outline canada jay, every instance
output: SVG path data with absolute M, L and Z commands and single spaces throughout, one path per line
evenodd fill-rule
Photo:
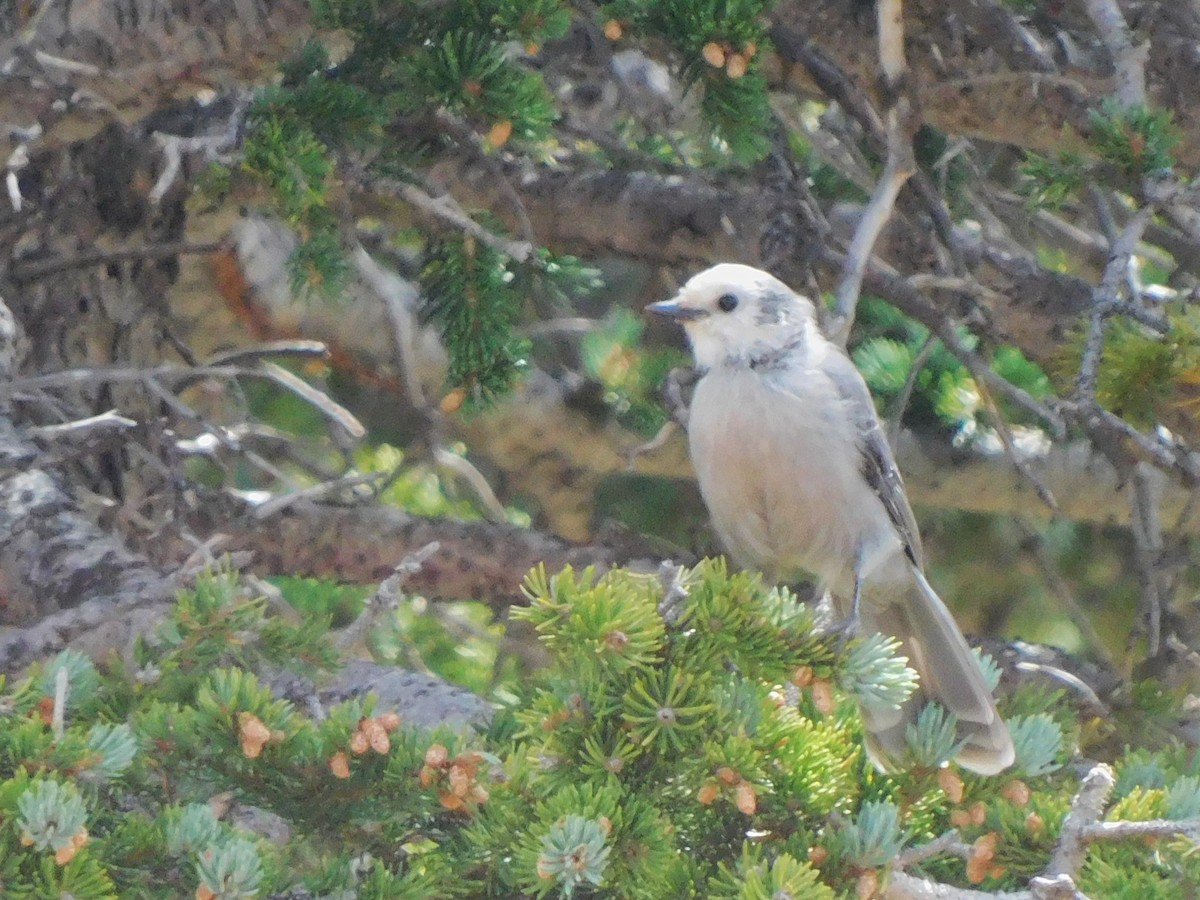
M 691 404 L 688 427 L 691 456 L 715 529 L 726 548 L 741 565 L 762 571 L 768 579 L 787 582 L 811 572 L 833 596 L 836 612 L 869 634 L 877 631 L 897 638 L 920 679 L 920 689 L 900 707 L 864 705 L 868 755 L 881 770 L 893 770 L 906 754 L 906 729 L 928 700 L 937 700 L 957 717 L 962 748 L 956 758 L 962 766 L 982 774 L 995 774 L 1014 762 L 1013 744 L 979 666 L 949 611 L 925 579 L 919 532 L 865 382 L 846 354 L 819 332 L 813 304 L 764 271 L 740 264 L 720 264 L 693 277 L 672 300 L 651 304 L 647 310 L 677 320 L 685 327 L 701 376 Z

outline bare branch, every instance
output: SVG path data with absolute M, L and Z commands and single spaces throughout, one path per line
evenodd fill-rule
M 258 366 L 208 365 L 189 367 L 166 365 L 148 368 L 118 367 L 102 367 L 75 369 L 19 378 L 0 384 L 0 400 L 25 392 L 61 388 L 78 388 L 105 382 L 114 383 L 190 382 L 205 378 L 235 379 L 244 377 L 268 379 L 307 401 L 356 440 L 365 435 L 365 427 L 346 409 L 323 393 L 274 363 L 265 362 Z
M 259 504 L 254 507 L 254 514 L 257 519 L 265 520 L 277 515 L 299 503 L 320 500 L 366 485 L 374 485 L 384 479 L 384 473 L 375 472 L 362 475 L 348 475 L 328 480 L 314 485 L 298 488 L 292 492 L 274 497 Z M 279 479 L 286 484 L 288 479 Z
M 138 423 L 134 420 L 117 414 L 115 410 L 110 410 L 104 413 L 78 420 L 57 425 L 41 426 L 33 426 L 28 429 L 30 436 L 37 440 L 49 443 L 63 441 L 70 443 L 84 443 L 137 427 Z
M 338 634 L 337 643 L 339 648 L 346 650 L 365 640 L 365 636 L 382 620 L 383 615 L 396 609 L 402 600 L 402 591 L 409 579 L 416 574 L 440 549 L 438 542 L 433 541 L 405 556 L 395 567 L 393 573 L 379 583 L 357 618 Z
M 393 330 L 394 351 L 399 370 L 402 374 L 402 385 L 409 401 L 415 409 L 425 409 L 427 401 L 417 368 L 416 342 L 418 326 L 417 314 L 418 292 L 414 286 L 380 266 L 362 246 L 355 248 L 352 258 L 358 272 L 371 287 L 384 306 Z
M 971 856 L 972 848 L 963 842 L 957 830 L 952 828 L 937 838 L 922 845 L 906 849 L 898 855 L 893 864 L 894 870 L 902 870 L 919 864 L 929 859 L 944 855 L 952 855 L 967 859 Z
M 26 283 L 75 269 L 120 262 L 171 258 L 182 255 L 212 253 L 224 247 L 223 242 L 205 242 L 199 243 L 179 242 L 83 253 L 77 255 L 14 265 L 7 274 L 15 282 Z
M 245 347 L 240 347 L 213 353 L 204 364 L 211 366 L 220 366 L 242 364 L 270 357 L 326 358 L 330 351 L 325 343 L 315 340 L 286 339 L 261 343 Z
M 1116 0 L 1084 0 L 1084 6 L 1101 40 L 1109 52 L 1117 71 L 1117 99 L 1123 105 L 1146 104 L 1145 69 L 1150 47 L 1149 43 L 1138 46 L 1133 45 L 1132 34 Z
M 1122 306 L 1119 296 L 1119 291 L 1138 243 L 1155 209 L 1155 204 L 1145 203 L 1128 222 L 1110 251 L 1110 260 L 1105 269 L 1102 280 L 1094 291 L 1088 329 L 1075 387 L 1077 397 L 1090 401 L 1094 399 L 1099 366 L 1103 345 L 1103 332 L 1105 319 Z
M 483 244 L 503 253 L 518 262 L 527 262 L 534 258 L 534 246 L 528 241 L 513 241 L 502 237 L 481 226 L 466 214 L 455 199 L 448 194 L 435 197 L 413 184 L 391 179 L 372 179 L 371 187 L 398 195 L 424 213 L 436 219 L 478 239 Z
M 1105 764 L 1097 764 L 1084 778 L 1079 790 L 1072 801 L 1071 807 L 1063 822 L 1058 844 L 1043 874 L 1051 878 L 1061 875 L 1073 876 L 1078 873 L 1083 865 L 1087 840 L 1084 834 L 1101 819 L 1115 785 L 1115 778 L 1112 768 Z
M 888 162 L 856 231 L 852 242 L 846 253 L 843 274 L 836 291 L 834 308 L 829 329 L 829 338 L 844 348 L 852 327 L 864 273 L 874 244 L 891 214 L 897 195 L 912 173 L 911 144 L 906 143 L 907 153 L 902 148 L 894 147 L 889 136 Z
M 1133 505 L 1131 519 L 1139 586 L 1141 594 L 1143 619 L 1147 637 L 1146 655 L 1151 658 L 1158 655 L 1162 646 L 1162 627 L 1164 598 L 1159 576 L 1163 546 L 1163 534 L 1160 513 L 1160 492 L 1148 476 L 1147 465 L 1143 463 L 1135 466 L 1133 474 Z
M 881 261 L 874 261 L 866 268 L 865 281 L 872 292 L 880 295 L 929 328 L 943 343 L 970 371 L 974 378 L 1050 425 L 1056 434 L 1063 434 L 1066 425 L 1060 414 L 1025 391 L 995 373 L 958 335 L 953 322 L 923 295 L 911 281 Z M 840 256 L 831 252 L 826 255 L 840 262 Z
M 251 376 L 259 373 L 300 397 L 341 427 L 353 440 L 359 440 L 365 436 L 366 429 L 349 410 L 334 401 L 327 395 L 278 365 L 268 362 L 263 362 L 260 369 L 249 369 L 244 371 Z
M 903 0 L 877 0 L 878 49 L 883 83 L 891 101 L 885 114 L 887 158 L 884 171 L 876 185 L 847 253 L 836 293 L 833 313 L 828 330 L 831 339 L 844 348 L 852 327 L 863 277 L 872 249 L 891 214 L 900 191 L 916 170 L 911 137 L 918 118 L 912 101 L 905 90 L 907 71 L 904 48 Z
M 447 449 L 439 444 L 434 446 L 432 452 L 436 464 L 468 486 L 479 501 L 487 518 L 494 522 L 504 522 L 508 520 L 507 511 L 484 476 L 474 464 L 464 457 Z

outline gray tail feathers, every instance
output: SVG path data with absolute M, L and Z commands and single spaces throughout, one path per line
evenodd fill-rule
M 1014 750 L 1009 731 L 998 713 L 979 664 L 953 618 L 920 571 L 914 567 L 911 588 L 901 588 L 892 594 L 892 586 L 869 585 L 862 604 L 860 634 L 879 632 L 897 638 L 921 681 L 917 692 L 898 709 L 863 709 L 869 758 L 883 771 L 893 770 L 904 757 L 907 749 L 906 730 L 927 702 L 937 701 L 957 717 L 959 740 L 965 742 L 956 759 L 960 765 L 982 775 L 995 775 L 1014 762 Z

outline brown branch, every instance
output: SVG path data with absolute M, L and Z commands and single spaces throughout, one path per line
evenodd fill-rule
M 1127 224 L 1111 247 L 1110 258 L 1102 279 L 1094 293 L 1089 319 L 1089 324 L 1075 387 L 1076 396 L 1089 402 L 1094 399 L 1099 366 L 1103 345 L 1103 330 L 1105 320 L 1122 306 L 1119 296 L 1119 291 L 1138 243 L 1155 209 L 1155 204 L 1145 203 Z
M 901 870 L 930 858 L 945 854 L 961 855 L 970 849 L 962 845 L 956 832 L 951 831 L 929 843 L 902 853 L 896 859 L 888 886 L 883 895 L 888 900 L 1070 900 L 1084 897 L 1075 886 L 1075 879 L 1082 868 L 1089 844 L 1104 841 L 1183 836 L 1200 843 L 1200 819 L 1132 821 L 1101 821 L 1116 781 L 1112 769 L 1104 764 L 1097 764 L 1085 777 L 1064 820 L 1056 849 L 1042 874 L 1031 879 L 1028 891 L 1008 892 L 984 892 L 952 886 L 912 876 Z
M 1086 836 L 1090 828 L 1101 820 L 1115 784 L 1115 777 L 1112 769 L 1107 764 L 1097 764 L 1084 778 L 1063 822 L 1058 844 L 1042 876 L 1053 879 L 1062 874 L 1073 878 L 1082 868 L 1088 840 Z
M 974 377 L 1011 401 L 1050 425 L 1057 434 L 1064 431 L 1063 417 L 1056 411 L 998 375 L 972 350 L 966 346 L 956 331 L 954 323 L 919 290 L 912 282 L 882 262 L 874 262 L 866 271 L 864 281 L 871 292 L 882 296 L 902 311 L 928 327 L 971 372 Z M 827 251 L 827 258 L 840 262 L 840 256 Z
M 569 565 L 579 568 L 632 564 L 647 571 L 654 571 L 659 563 L 640 543 L 612 546 L 573 544 L 547 534 L 506 524 L 413 516 L 393 508 L 366 505 L 349 507 L 307 502 L 291 506 L 265 520 L 259 517 L 255 506 L 229 496 L 207 495 L 186 520 L 187 530 L 200 537 L 220 532 L 227 536 L 226 551 L 251 551 L 258 574 L 288 573 L 355 583 L 376 583 L 393 574 L 397 560 L 407 559 L 435 542 L 438 546 L 406 580 L 406 589 L 434 600 L 477 599 L 499 609 L 524 601 L 519 587 L 528 571 L 543 563 L 552 571 Z M 165 566 L 188 556 L 192 547 L 186 541 L 162 542 L 155 548 Z
M 1163 550 L 1163 533 L 1160 509 L 1161 499 L 1155 485 L 1149 477 L 1148 465 L 1140 464 L 1134 468 L 1131 519 L 1136 564 L 1147 643 L 1146 656 L 1152 659 L 1158 655 L 1162 647 L 1162 629 L 1164 604 L 1166 600 L 1159 575 Z
M 211 253 L 221 249 L 225 244 L 220 241 L 198 243 L 182 242 L 144 245 L 140 247 L 122 248 L 111 250 L 86 252 L 71 256 L 14 265 L 6 274 L 16 283 L 26 283 L 76 269 L 121 262 L 148 260 L 167 259 L 182 255 Z
M 421 212 L 439 222 L 450 226 L 475 238 L 484 244 L 510 257 L 518 262 L 527 262 L 534 258 L 534 245 L 528 241 L 514 241 L 496 234 L 481 226 L 465 213 L 455 198 L 448 194 L 435 197 L 413 184 L 388 178 L 368 178 L 365 184 L 373 190 L 395 194 L 414 206 Z M 520 209 L 521 218 L 528 221 L 523 205 Z
M 1146 103 L 1145 66 L 1149 52 L 1149 44 L 1134 46 L 1132 34 L 1116 0 L 1084 0 L 1083 4 L 1116 68 L 1117 100 L 1124 106 Z
M 206 378 L 234 379 L 239 378 L 258 378 L 268 380 L 303 399 L 339 426 L 355 441 L 365 435 L 365 428 L 351 412 L 290 372 L 270 362 L 264 362 L 257 366 L 207 365 L 184 367 L 168 364 L 146 368 L 116 366 L 80 368 L 18 378 L 0 384 L 0 400 L 25 392 L 81 387 L 102 383 L 141 383 L 150 385 L 156 382 L 187 383 Z
M 60 649 L 81 636 L 91 639 L 87 649 L 110 649 L 121 642 L 108 625 L 115 616 L 128 623 L 140 608 L 171 598 L 178 583 L 91 522 L 50 475 L 35 466 L 38 455 L 35 447 L 6 418 L 0 418 L 0 597 L 0 649 L 0 672 L 11 672 Z

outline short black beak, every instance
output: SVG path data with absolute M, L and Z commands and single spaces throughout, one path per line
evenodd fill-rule
M 708 314 L 705 310 L 681 305 L 678 301 L 668 300 L 650 304 L 645 307 L 646 311 L 683 322 L 694 320 L 702 318 Z

